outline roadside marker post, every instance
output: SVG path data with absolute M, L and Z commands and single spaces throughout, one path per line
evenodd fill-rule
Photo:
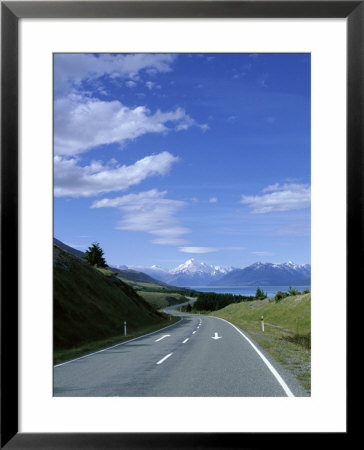
M 124 335 L 126 338 L 127 334 L 127 329 L 126 324 L 127 324 L 125 320 L 124 322 Z
M 263 333 L 264 331 L 264 318 L 265 317 L 261 316 L 261 327 Z

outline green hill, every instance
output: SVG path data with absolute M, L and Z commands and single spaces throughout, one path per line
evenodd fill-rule
M 177 293 L 152 292 L 145 291 L 138 291 L 138 294 L 147 302 L 151 305 L 156 309 L 161 309 L 170 306 L 174 305 L 178 305 L 189 301 L 189 299 L 182 295 Z
M 118 274 L 120 278 L 124 278 L 129 281 L 136 282 L 153 283 L 157 283 L 157 284 L 161 283 L 159 282 L 148 275 L 142 272 L 136 271 L 131 269 L 119 270 L 121 269 L 116 269 L 112 267 L 111 269 L 117 273 L 119 273 Z M 162 285 L 164 285 L 163 282 Z
M 184 288 L 169 285 L 153 278 L 145 273 L 130 269 L 122 269 L 112 266 L 108 268 L 114 272 L 120 280 L 131 286 L 136 290 L 150 291 L 157 292 L 163 291 L 168 292 L 178 292 L 183 294 L 189 291 Z M 55 238 L 53 238 L 53 242 L 56 246 L 77 257 L 84 261 L 85 253 L 70 246 Z
M 217 316 L 225 318 L 230 317 L 236 321 L 252 322 L 258 325 L 262 314 L 267 327 L 274 326 L 291 333 L 304 334 L 310 332 L 311 322 L 311 293 L 302 295 L 288 296 L 277 303 L 269 299 L 238 303 L 234 303 L 216 312 Z
M 123 322 L 127 321 L 128 338 L 143 334 L 173 323 L 163 314 L 158 312 L 133 290 L 133 288 L 126 284 L 109 271 L 101 271 L 89 265 L 77 257 L 54 245 L 54 296 L 53 300 L 54 334 L 54 360 L 58 362 L 112 343 L 124 340 L 123 333 Z
M 58 247 L 68 252 L 69 253 L 82 259 L 84 259 L 85 255 L 85 253 L 70 246 L 55 238 L 53 238 L 53 244 L 54 244 Z

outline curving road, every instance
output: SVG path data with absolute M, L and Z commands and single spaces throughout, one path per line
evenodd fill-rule
M 308 395 L 293 376 L 285 370 L 268 355 L 241 330 L 225 320 L 209 316 L 189 315 L 174 311 L 175 306 L 164 311 L 181 316 L 181 320 L 177 323 L 158 331 L 87 356 L 54 366 L 54 396 L 122 396 L 126 397 L 139 396 L 159 396 L 188 397 L 192 396 L 259 397 L 304 396 Z

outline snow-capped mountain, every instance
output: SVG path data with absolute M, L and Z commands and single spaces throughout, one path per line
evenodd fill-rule
M 209 265 L 191 258 L 173 269 L 167 270 L 154 265 L 150 267 L 129 267 L 132 269 L 140 271 L 160 281 L 176 286 L 195 287 L 207 285 L 214 286 L 275 285 L 309 285 L 311 276 L 311 267 L 309 264 L 303 265 L 296 264 L 290 261 L 286 263 L 279 264 L 258 262 L 242 269 L 232 268 L 233 267 L 226 268 L 219 266 Z
M 150 267 L 132 267 L 135 269 L 143 272 L 161 281 L 178 286 L 198 286 L 207 285 L 227 274 L 233 268 L 225 268 L 218 266 L 209 265 L 191 258 L 182 264 L 173 269 L 166 270 L 154 265 Z
M 215 281 L 212 285 L 219 286 L 223 286 L 266 285 L 309 285 L 311 280 L 311 267 L 309 264 L 301 265 L 290 262 L 279 264 L 257 262 L 243 269 L 234 269 L 226 275 Z
M 120 270 L 126 270 L 129 268 L 125 265 L 115 265 L 114 267 Z
M 219 266 L 209 265 L 205 263 L 196 261 L 193 257 L 185 262 L 169 272 L 171 277 L 169 279 L 168 283 L 185 286 L 199 286 L 209 284 L 227 274 L 232 268 L 223 268 Z
M 197 261 L 193 258 L 191 258 L 184 263 L 180 265 L 174 269 L 170 270 L 170 274 L 179 274 L 186 273 L 184 274 L 200 273 L 209 274 L 213 276 L 218 275 L 222 275 L 228 273 L 229 269 L 226 269 L 219 266 L 208 265 L 205 263 Z

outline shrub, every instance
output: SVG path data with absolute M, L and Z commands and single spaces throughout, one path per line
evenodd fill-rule
M 292 336 L 284 336 L 283 339 L 285 340 L 301 346 L 307 349 L 311 349 L 311 334 L 310 332 L 306 334 L 299 334 L 297 333 Z
M 258 287 L 256 291 L 255 298 L 259 300 L 265 299 L 268 296 Z
M 289 294 L 285 292 L 279 291 L 278 291 L 275 296 L 274 299 L 276 303 L 277 303 L 283 299 L 289 296 Z
M 302 293 L 300 292 L 299 291 L 295 289 L 290 286 L 289 289 L 289 295 L 293 296 L 298 295 L 299 295 Z

